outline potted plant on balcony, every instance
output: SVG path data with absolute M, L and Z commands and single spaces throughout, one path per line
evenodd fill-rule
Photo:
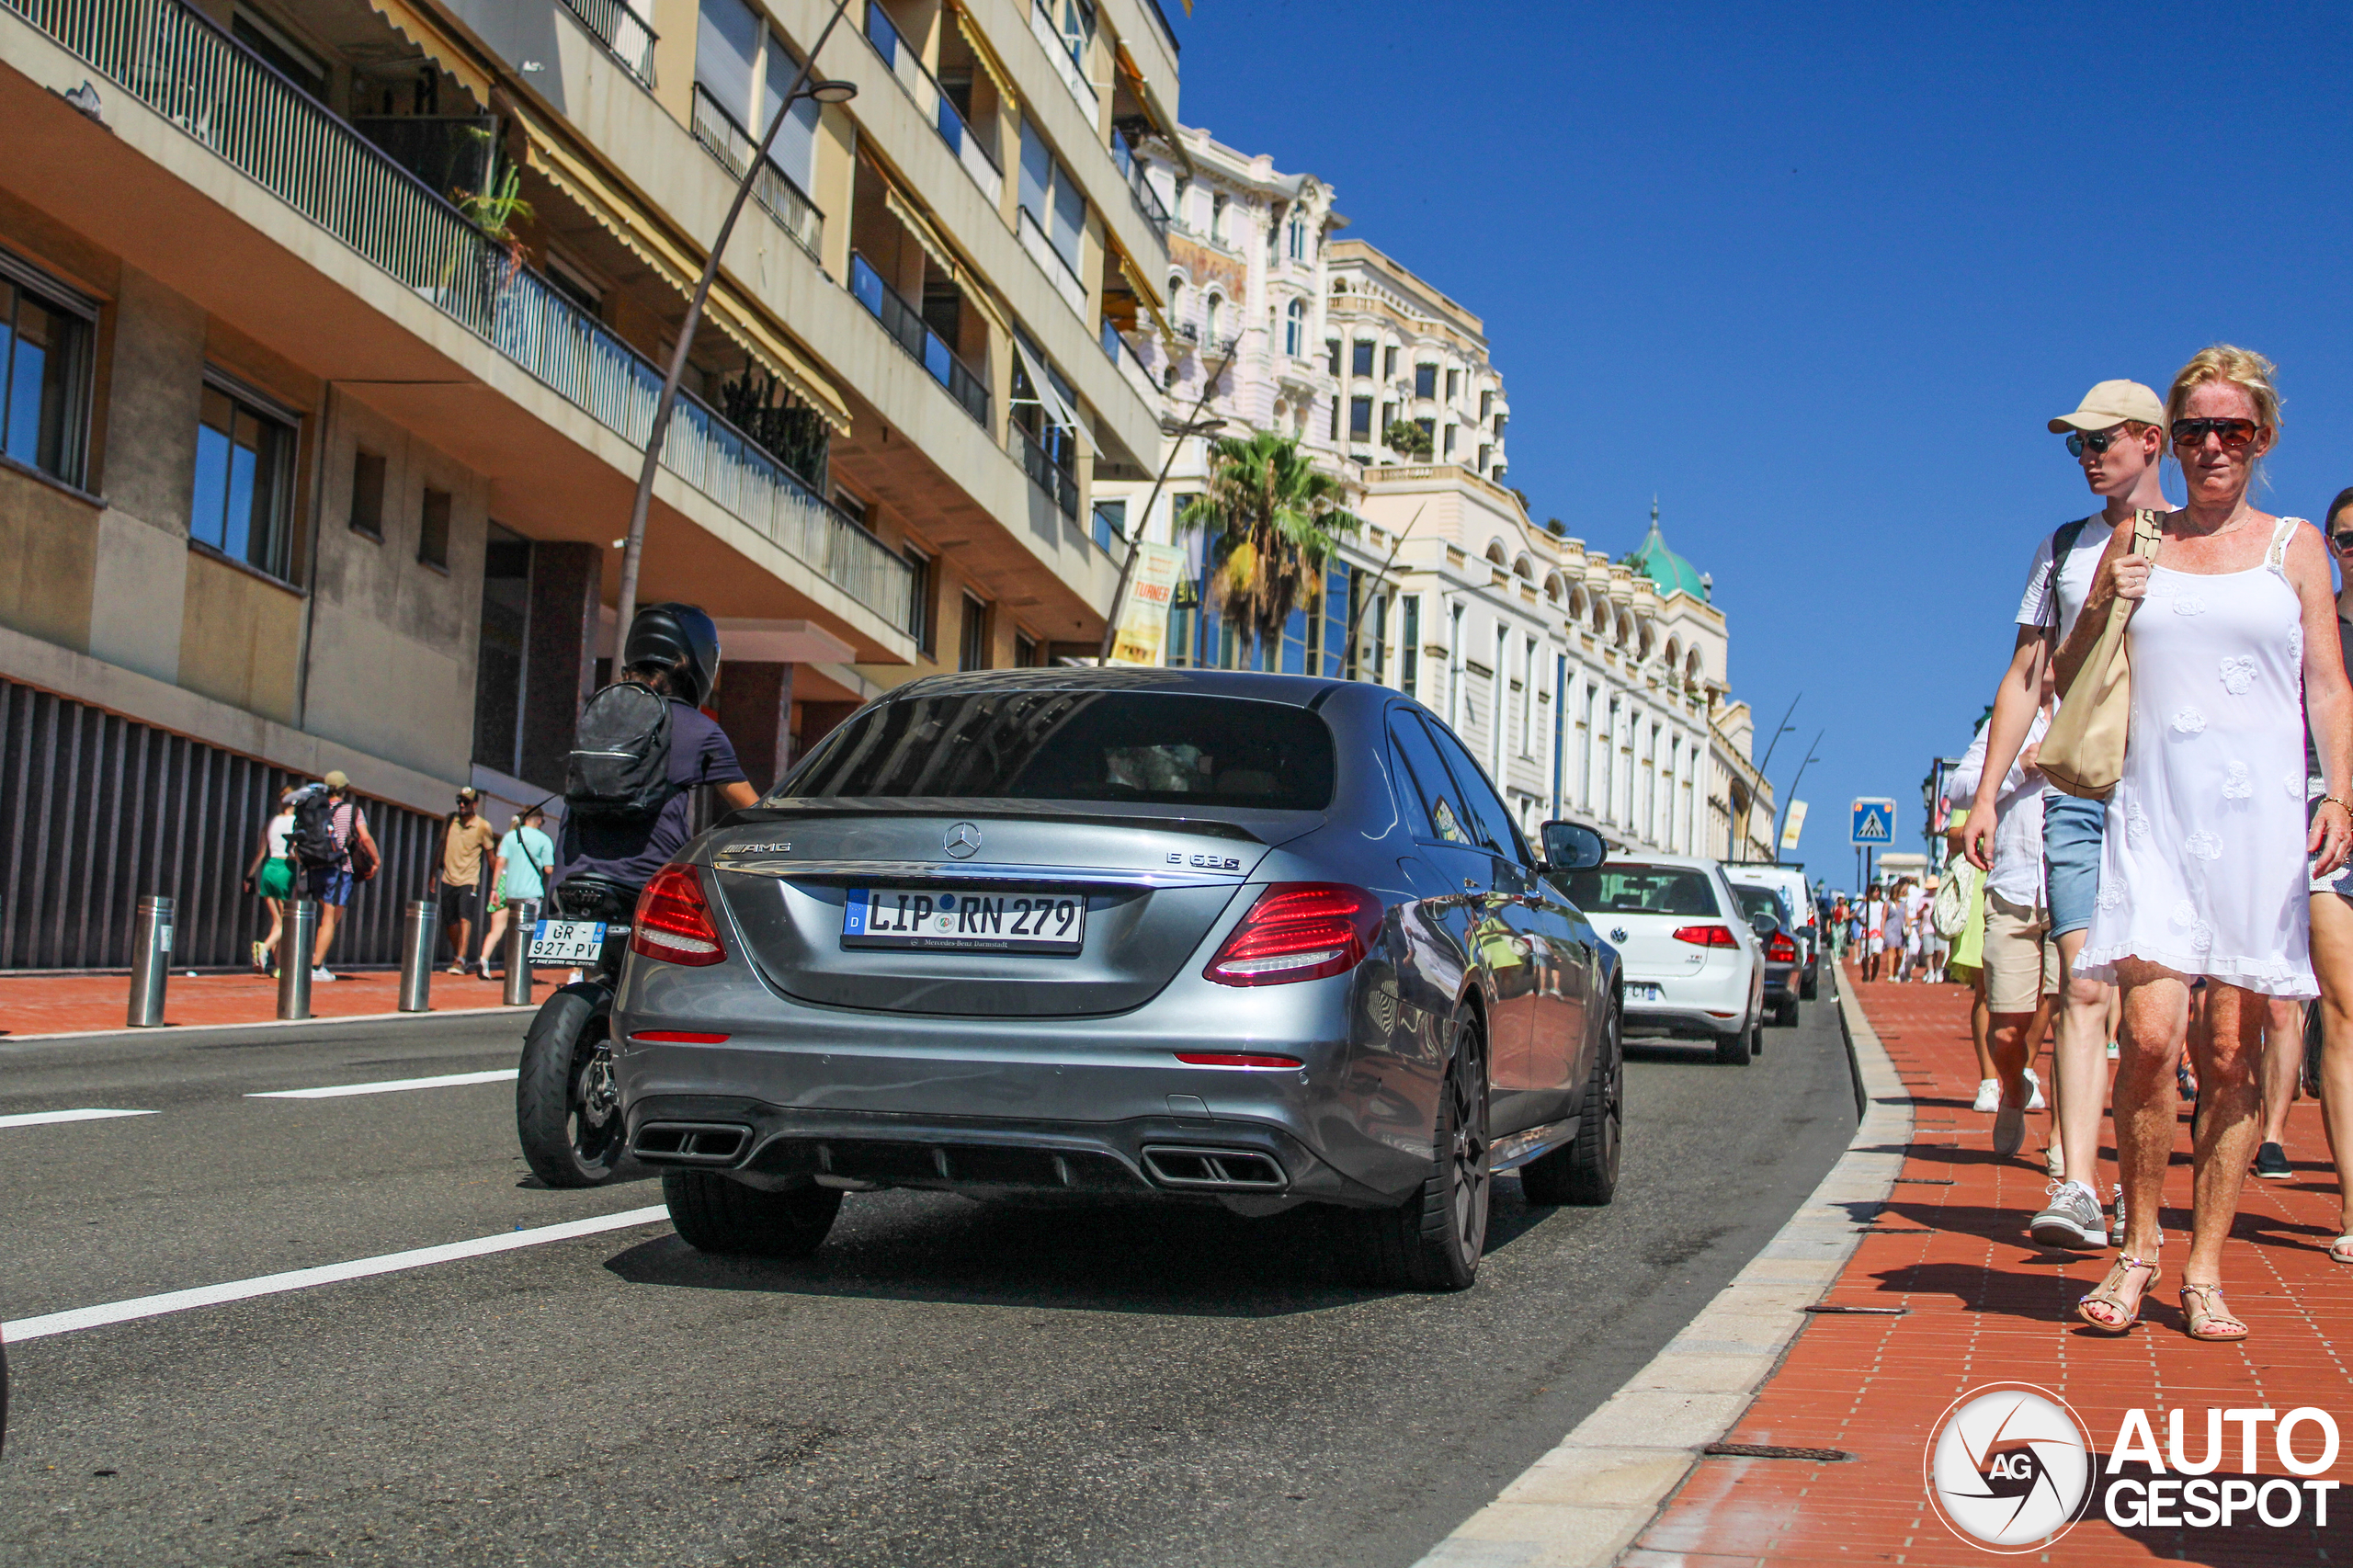
M 1383 429 L 1383 443 L 1402 456 L 1426 460 L 1433 454 L 1432 437 L 1411 420 L 1394 419 Z
M 1261 645 L 1279 645 L 1289 619 L 1321 580 L 1324 564 L 1336 551 L 1339 536 L 1357 533 L 1363 522 L 1341 505 L 1345 495 L 1340 479 L 1313 466 L 1294 439 L 1261 430 L 1245 437 L 1222 437 L 1212 444 L 1209 489 L 1187 506 L 1177 520 L 1180 528 L 1204 528 L 1211 544 L 1210 597 L 1228 622 Z

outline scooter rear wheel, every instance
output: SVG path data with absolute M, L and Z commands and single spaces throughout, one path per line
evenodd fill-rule
M 597 987 L 585 984 L 562 989 L 540 1007 L 527 1035 L 516 1085 L 518 1140 L 529 1168 L 550 1187 L 574 1188 L 599 1186 L 613 1180 L 625 1158 L 626 1131 L 617 1098 L 609 1045 L 609 995 Z

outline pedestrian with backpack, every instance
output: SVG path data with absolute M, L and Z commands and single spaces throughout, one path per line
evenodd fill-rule
M 2170 511 L 2158 480 L 2168 422 L 2164 403 L 2151 388 L 2118 379 L 2094 385 L 2075 411 L 2049 420 L 2048 432 L 2061 436 L 2102 508 L 2039 540 L 2018 615 L 2013 658 L 1997 688 L 1981 778 L 1964 835 L 1964 850 L 1980 870 L 1993 871 L 2002 808 L 1998 798 L 2042 705 L 2045 669 L 2077 623 L 2111 537 L 2120 528 L 2129 534 L 2139 511 Z M 2041 794 L 2045 904 L 2062 972 L 2052 1085 L 2064 1176 L 2049 1189 L 2050 1203 L 2029 1223 L 2034 1236 L 2044 1243 L 2088 1249 L 2108 1244 L 2099 1199 L 2100 1113 L 2109 1092 L 2106 1046 L 2109 986 L 2073 973 L 2096 910 L 2106 820 L 2106 803 L 2046 788 Z
M 327 771 L 321 782 L 297 792 L 290 843 L 302 876 L 297 885 L 320 905 L 319 926 L 312 956 L 313 982 L 327 983 L 336 978 L 325 962 L 346 906 L 349 903 L 357 882 L 371 880 L 381 858 L 347 775 L 339 769 Z

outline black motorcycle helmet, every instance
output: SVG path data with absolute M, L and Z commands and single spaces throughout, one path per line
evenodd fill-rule
M 707 700 L 718 682 L 722 657 L 721 642 L 714 620 L 699 607 L 679 603 L 662 603 L 642 608 L 634 615 L 623 650 L 623 663 L 630 671 L 662 671 L 668 676 L 669 695 L 698 708 Z

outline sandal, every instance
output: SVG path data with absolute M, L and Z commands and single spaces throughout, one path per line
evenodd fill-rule
M 2327 1256 L 2336 1263 L 2353 1265 L 2353 1233 L 2339 1237 L 2330 1244 L 2327 1249 Z
M 2184 1284 L 2178 1291 L 2187 1323 L 2186 1332 L 2192 1339 L 2213 1342 L 2229 1342 L 2244 1340 L 2249 1336 L 2247 1325 L 2230 1312 L 2222 1299 L 2221 1288 L 2218 1282 L 2211 1285 Z M 2228 1328 L 2215 1328 L 2216 1324 L 2228 1324 Z
M 2148 1289 L 2153 1288 L 2160 1271 L 2158 1261 L 2120 1254 L 2098 1290 L 2079 1299 L 2077 1312 L 2086 1324 L 2101 1333 L 2120 1335 L 2128 1333 L 2138 1322 L 2141 1306 Z M 2130 1303 L 2130 1312 L 2120 1291 L 2131 1270 L 2145 1268 L 2150 1272 L 2139 1296 Z M 2119 1321 L 2107 1321 L 2088 1310 L 2096 1304 L 2106 1307 L 2119 1314 Z

